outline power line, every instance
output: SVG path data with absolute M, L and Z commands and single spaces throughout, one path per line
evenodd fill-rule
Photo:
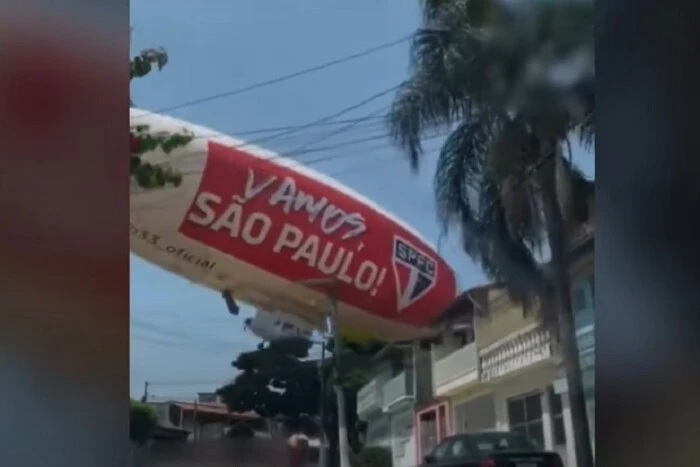
M 264 133 L 284 131 L 292 129 L 298 129 L 305 125 L 286 125 L 288 126 L 283 126 L 237 131 L 231 132 L 231 134 L 240 135 L 251 135 Z M 383 114 L 372 117 L 362 117 L 345 119 L 325 122 L 322 122 L 315 126 L 321 127 L 328 126 L 342 125 L 352 123 L 357 123 L 369 121 L 375 119 L 379 121 L 385 118 L 387 114 Z
M 359 125 L 362 122 L 351 122 L 346 124 L 339 128 L 327 133 L 319 138 L 296 149 L 292 151 L 292 153 L 302 151 L 307 148 L 311 145 L 327 140 L 339 134 L 344 133 Z M 365 117 L 370 118 L 374 117 L 378 114 L 385 112 L 386 108 L 381 108 Z
M 357 152 L 347 153 L 335 154 L 310 160 L 298 161 L 298 156 L 327 151 L 336 149 L 389 138 L 387 133 L 363 138 L 359 138 L 326 146 L 311 148 L 295 153 L 281 153 L 264 160 L 268 161 L 272 161 L 285 158 L 290 159 L 295 159 L 302 167 L 309 167 L 317 163 L 326 162 L 343 159 L 350 157 L 358 157 Z M 374 147 L 361 149 L 364 155 L 376 150 L 393 148 L 393 144 L 389 143 Z M 423 140 L 427 141 L 443 137 L 445 134 L 436 134 Z M 188 175 L 199 172 L 197 171 L 183 172 L 181 175 Z M 202 155 L 205 153 L 194 153 L 187 156 L 194 157 L 198 155 Z
M 413 37 L 413 34 L 409 34 L 389 42 L 385 43 L 327 62 L 275 78 L 263 81 L 232 90 L 226 91 L 183 103 L 161 109 L 158 113 L 166 112 L 192 106 L 227 97 L 230 97 L 275 84 L 318 71 L 381 51 L 393 47 L 409 40 Z
M 379 92 L 368 97 L 353 105 L 346 107 L 336 112 L 295 128 L 293 129 L 285 130 L 267 137 L 245 143 L 242 144 L 234 148 L 254 145 L 280 137 L 307 129 L 328 122 L 332 121 L 341 116 L 345 115 L 378 99 L 398 89 L 401 85 L 399 84 Z M 373 113 L 364 117 L 372 117 Z
M 342 116 L 355 110 L 398 89 L 400 85 L 396 85 L 374 94 L 353 105 L 344 108 L 334 113 L 300 126 L 293 127 L 269 136 L 231 146 L 227 146 L 231 149 L 240 149 L 252 146 L 256 146 L 260 143 L 268 141 L 304 130 L 315 126 L 321 124 L 332 121 L 338 117 Z M 204 155 L 204 152 L 194 152 L 186 155 L 183 160 Z M 280 154 L 265 160 L 272 161 L 278 159 L 287 157 L 286 155 Z M 210 138 L 217 135 L 200 135 L 199 138 Z M 377 111 L 365 116 L 366 117 L 374 117 Z M 382 136 L 387 137 L 388 133 Z M 313 152 L 318 152 L 318 150 L 313 150 Z M 224 136 L 221 132 L 219 135 Z M 377 137 L 373 139 L 381 139 Z

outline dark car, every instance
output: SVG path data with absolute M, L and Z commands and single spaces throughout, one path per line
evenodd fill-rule
M 454 435 L 445 439 L 425 457 L 422 466 L 427 467 L 563 467 L 563 463 L 559 455 L 553 452 L 544 451 L 523 435 L 516 433 L 509 432 L 490 431 L 486 432 Z

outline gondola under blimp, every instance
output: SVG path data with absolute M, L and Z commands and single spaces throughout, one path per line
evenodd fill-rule
M 456 296 L 455 276 L 451 269 L 430 244 L 413 229 L 374 203 L 331 178 L 309 168 L 298 162 L 200 126 L 140 109 L 131 109 L 131 125 L 146 125 L 150 133 L 186 131 L 195 137 L 190 143 L 168 154 L 155 150 L 142 156 L 143 161 L 172 168 L 183 177 L 180 186 L 146 190 L 132 184 L 130 198 L 130 246 L 134 254 L 175 274 L 258 308 L 293 314 L 313 328 L 321 328 L 329 308 L 329 292 L 335 297 L 340 332 L 352 338 L 376 338 L 391 342 L 427 337 L 433 333 L 430 323 Z M 316 282 L 324 278 L 333 278 L 332 291 Z

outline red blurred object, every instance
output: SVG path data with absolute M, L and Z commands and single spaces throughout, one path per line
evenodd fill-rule
M 128 453 L 122 440 L 128 439 L 129 291 L 128 237 L 125 230 L 128 211 L 128 146 L 126 140 L 129 88 L 126 64 L 129 43 L 128 5 L 98 12 L 87 1 L 66 5 L 61 1 L 43 5 L 39 2 L 5 2 L 0 9 L 0 133 L 3 149 L 0 159 L 0 281 L 2 324 L 0 328 L 0 359 L 4 364 L 0 397 L 12 402 L 3 413 L 13 428 L 13 436 L 0 439 L 1 464 L 22 467 L 47 464 L 89 467 L 97 465 L 128 465 Z M 75 433 L 80 433 L 80 448 L 75 450 Z M 41 403 L 59 399 L 61 404 Z M 33 440 L 42 439 L 40 450 Z
M 480 467 L 496 467 L 496 462 L 492 459 L 488 458 L 490 459 L 486 459 L 481 462 Z

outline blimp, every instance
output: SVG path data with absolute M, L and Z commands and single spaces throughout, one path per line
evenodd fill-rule
M 239 301 L 264 312 L 292 315 L 295 328 L 305 331 L 325 329 L 327 315 L 333 312 L 340 334 L 350 339 L 375 339 L 392 342 L 426 338 L 434 335 L 433 320 L 456 296 L 455 275 L 433 246 L 414 229 L 366 197 L 298 161 L 205 127 L 154 112 L 133 108 L 130 112 L 131 126 L 139 125 L 153 135 L 179 133 L 191 134 L 193 140 L 167 154 L 157 149 L 142 155 L 142 161 L 173 170 L 181 176 L 180 185 L 146 190 L 133 181 L 130 188 L 130 249 L 135 255 L 161 268 L 222 295 L 230 311 L 237 311 Z

